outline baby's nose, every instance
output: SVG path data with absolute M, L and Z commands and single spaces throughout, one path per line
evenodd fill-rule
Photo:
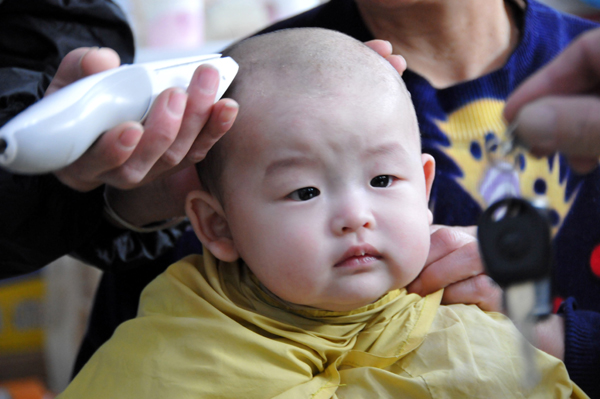
M 366 203 L 360 202 L 355 202 L 351 203 L 347 203 L 337 209 L 332 224 L 333 231 L 337 234 L 341 235 L 358 231 L 363 228 L 367 229 L 371 229 L 375 227 L 375 221 L 372 210 Z

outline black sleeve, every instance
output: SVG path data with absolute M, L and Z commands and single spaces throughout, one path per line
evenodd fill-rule
M 106 0 L 2 0 L 0 4 L 0 126 L 25 108 L 41 98 L 55 73 L 60 62 L 68 52 L 76 48 L 95 46 L 112 48 L 118 52 L 123 63 L 133 63 L 134 49 L 132 32 L 122 11 L 113 2 Z
M 0 215 L 0 279 L 33 271 L 68 253 L 85 242 L 98 227 L 101 221 L 102 198 L 100 190 L 84 193 L 79 193 L 61 184 L 53 175 L 31 176 L 19 176 L 0 170 L 0 192 L 2 196 Z
M 15 115 L 42 97 L 60 62 L 68 52 L 76 48 L 86 46 L 110 47 L 118 52 L 123 63 L 133 63 L 134 49 L 133 35 L 124 14 L 115 4 L 107 0 L 0 0 L 0 125 L 4 124 Z M 116 244 L 117 237 L 121 245 L 128 233 L 111 227 L 101 218 L 102 202 L 102 188 L 86 193 L 77 192 L 63 185 L 51 175 L 23 176 L 0 170 L 0 193 L 2 197 L 0 213 L 0 278 L 26 273 L 40 268 L 57 258 L 80 248 L 90 257 L 84 260 L 102 267 L 107 265 L 94 256 L 94 251 L 85 251 L 86 245 L 102 244 L 107 246 L 105 253 Z M 150 250 L 165 248 L 156 244 L 156 234 L 151 234 Z M 129 260 L 127 254 L 120 253 L 119 259 Z M 139 250 L 140 244 L 126 247 Z M 136 255 L 148 253 L 145 248 Z

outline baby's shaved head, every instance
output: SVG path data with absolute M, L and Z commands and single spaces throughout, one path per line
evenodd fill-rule
M 224 96 L 236 100 L 240 105 L 240 111 L 232 128 L 209 152 L 205 160 L 198 164 L 199 176 L 204 188 L 223 201 L 223 194 L 219 182 L 226 160 L 226 149 L 247 126 L 261 119 L 261 111 L 278 99 L 298 99 L 299 104 L 303 100 L 339 99 L 339 106 L 343 107 L 344 101 L 351 101 L 358 96 L 390 96 L 412 110 L 410 96 L 398 72 L 382 57 L 359 41 L 339 32 L 317 28 L 297 28 L 277 31 L 249 38 L 234 45 L 224 51 L 222 56 L 230 56 L 239 64 L 240 69 L 232 84 Z M 416 117 L 414 117 L 414 131 L 418 132 Z
M 234 98 L 248 94 L 254 97 L 262 95 L 270 96 L 274 93 L 287 93 L 292 96 L 302 93 L 320 96 L 328 94 L 332 90 L 336 92 L 345 90 L 347 86 L 358 85 L 403 85 L 400 76 L 387 61 L 362 43 L 348 36 L 335 31 L 315 28 L 301 28 L 278 31 L 247 39 L 226 50 L 223 54 L 231 57 L 240 64 L 240 70 L 228 94 Z

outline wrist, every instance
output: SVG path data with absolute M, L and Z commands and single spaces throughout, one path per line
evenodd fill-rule
M 141 233 L 147 233 L 165 229 L 172 227 L 182 222 L 186 218 L 180 216 L 176 217 L 172 217 L 157 221 L 153 220 L 149 223 L 140 222 L 140 218 L 129 219 L 132 215 L 128 213 L 128 219 L 125 219 L 120 212 L 115 209 L 112 204 L 109 193 L 112 191 L 107 187 L 104 191 L 103 196 L 104 200 L 103 217 L 110 223 L 118 228 L 125 229 Z M 117 203 L 123 203 L 118 201 L 117 201 Z
M 565 324 L 564 319 L 561 315 L 553 314 L 545 319 L 535 324 L 534 331 L 536 340 L 535 345 L 537 348 L 561 360 L 564 360 L 565 348 Z

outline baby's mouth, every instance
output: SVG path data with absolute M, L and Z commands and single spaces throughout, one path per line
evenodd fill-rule
M 333 267 L 343 267 L 354 266 L 367 265 L 374 261 L 381 259 L 382 257 L 378 251 L 372 246 L 367 244 L 362 244 L 364 245 L 354 246 L 348 249 L 340 259 Z

